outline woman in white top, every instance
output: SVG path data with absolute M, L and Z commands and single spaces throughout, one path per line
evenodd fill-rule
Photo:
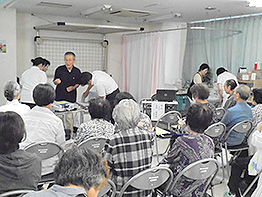
M 28 106 L 24 104 L 19 103 L 18 99 L 20 98 L 20 86 L 17 82 L 13 81 L 9 81 L 5 84 L 4 89 L 4 95 L 7 100 L 7 102 L 5 105 L 1 106 L 0 107 L 0 111 L 2 112 L 9 111 L 13 111 L 17 113 L 22 116 L 24 113 L 30 110 L 29 106 Z
M 42 57 L 38 57 L 36 58 L 31 60 L 31 61 L 33 64 L 33 66 L 28 69 L 22 74 L 21 79 L 21 84 L 22 88 L 21 93 L 21 103 L 27 104 L 30 108 L 33 108 L 35 105 L 35 103 L 32 96 L 33 89 L 39 84 L 41 83 L 43 84 L 47 83 L 47 77 L 45 72 L 47 71 L 49 66 L 50 66 L 50 62 L 47 60 L 42 58 Z

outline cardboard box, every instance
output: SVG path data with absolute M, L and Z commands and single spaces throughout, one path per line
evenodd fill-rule
M 255 80 L 253 86 L 255 88 L 262 88 L 262 80 Z
M 261 80 L 262 79 L 261 76 L 261 70 L 257 70 L 255 71 L 256 75 L 256 80 Z

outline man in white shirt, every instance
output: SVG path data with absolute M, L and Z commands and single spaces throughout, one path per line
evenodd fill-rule
M 229 72 L 223 67 L 219 67 L 216 71 L 217 79 L 218 88 L 220 97 L 220 100 L 222 104 L 223 107 L 225 103 L 229 94 L 226 93 L 224 89 L 224 85 L 226 81 L 230 79 L 234 79 L 237 83 L 238 86 L 238 84 L 236 76 Z
M 114 100 L 116 95 L 120 92 L 117 84 L 113 78 L 108 74 L 106 72 L 100 71 L 94 71 L 93 73 L 85 72 L 82 73 L 80 79 L 81 86 L 82 85 L 87 85 L 88 83 L 88 87 L 87 89 L 84 93 L 84 97 L 87 97 L 89 93 L 89 90 L 93 87 L 95 87 L 99 97 L 107 99 L 109 101 L 112 108 L 114 107 Z
M 22 88 L 20 101 L 22 102 L 20 103 L 26 104 L 31 108 L 35 107 L 35 103 L 33 99 L 32 93 L 35 86 L 41 83 L 43 83 L 43 84 L 47 82 L 47 77 L 45 72 L 47 71 L 49 66 L 50 66 L 50 62 L 40 57 L 35 58 L 30 61 L 33 63 L 33 66 L 28 69 L 22 74 L 21 78 L 21 82 Z
M 37 106 L 36 106 L 28 112 L 24 114 L 24 119 L 26 131 L 27 135 L 25 141 L 20 144 L 20 147 L 23 148 L 32 143 L 44 141 L 55 142 L 64 148 L 65 144 L 65 134 L 62 120 L 55 115 L 50 109 L 51 105 L 55 98 L 55 90 L 51 85 L 47 84 L 39 84 L 34 88 L 33 93 L 33 97 L 35 102 Z M 54 167 L 57 161 L 58 161 L 58 157 L 55 157 L 42 161 L 42 176 L 53 172 Z

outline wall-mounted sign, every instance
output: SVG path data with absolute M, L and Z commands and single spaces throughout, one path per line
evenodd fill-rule
M 0 40 L 0 53 L 6 53 L 7 49 L 6 41 L 2 40 Z

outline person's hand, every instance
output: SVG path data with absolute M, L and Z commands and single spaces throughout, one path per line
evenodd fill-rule
M 90 91 L 86 91 L 83 93 L 83 97 L 86 98 L 88 96 L 89 92 Z
M 59 78 L 58 78 L 54 80 L 54 83 L 57 85 L 61 83 L 61 79 Z
M 70 86 L 66 88 L 67 92 L 72 92 L 70 91 L 74 90 L 73 86 Z

